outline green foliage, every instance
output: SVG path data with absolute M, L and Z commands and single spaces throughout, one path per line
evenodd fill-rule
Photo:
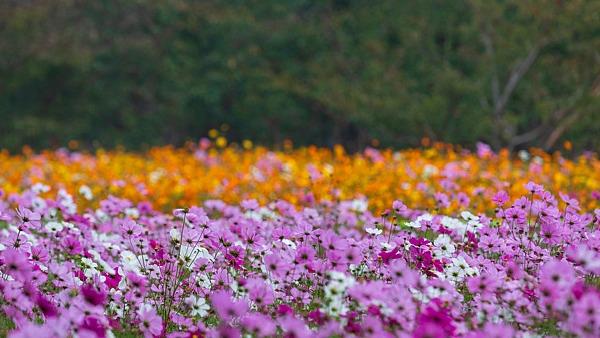
M 534 326 L 539 334 L 545 337 L 574 337 L 574 335 L 565 332 L 561 330 L 558 326 L 558 321 L 554 319 L 550 319 L 537 323 Z
M 166 143 L 182 144 L 188 138 L 196 138 L 225 123 L 230 126 L 229 137 L 237 141 L 248 138 L 264 144 L 279 144 L 288 137 L 298 144 L 343 145 L 357 150 L 376 138 L 385 146 L 416 146 L 422 137 L 470 145 L 481 139 L 497 146 L 519 147 L 532 145 L 555 149 L 563 139 L 571 139 L 578 148 L 599 149 L 600 69 L 600 42 L 599 1 L 504 1 L 371 1 L 349 0 L 307 1 L 216 1 L 170 0 L 108 1 L 4 1 L 0 6 L 0 147 L 17 150 L 25 143 L 39 148 L 65 145 L 71 139 L 83 140 L 87 147 L 123 145 L 134 148 Z
M 125 331 L 121 332 L 119 331 L 115 331 L 114 334 L 116 338 L 136 338 L 141 336 L 141 334 L 140 332 L 130 331 Z
M 6 337 L 11 330 L 15 328 L 14 324 L 4 313 L 0 313 L 0 337 Z

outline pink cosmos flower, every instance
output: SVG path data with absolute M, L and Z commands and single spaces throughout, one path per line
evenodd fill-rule
M 36 299 L 36 304 L 39 308 L 40 310 L 46 318 L 55 317 L 58 315 L 58 310 L 54 303 L 47 299 L 42 293 L 38 293 Z
M 244 317 L 241 322 L 243 326 L 248 332 L 257 337 L 266 337 L 275 335 L 276 331 L 276 326 L 270 317 L 259 313 L 251 313 Z
M 18 217 L 20 222 L 19 227 L 23 227 L 25 229 L 30 228 L 28 227 L 39 228 L 41 225 L 41 218 L 40 214 L 32 211 L 26 208 L 19 207 L 16 211 Z
M 195 226 L 204 226 L 208 224 L 210 220 L 205 211 L 201 208 L 194 206 L 195 207 L 191 207 L 187 216 L 188 221 Z
M 384 264 L 388 264 L 392 261 L 401 258 L 402 256 L 398 247 L 394 247 L 392 250 L 388 251 L 384 251 L 382 250 L 379 254 L 379 256 Z
M 437 300 L 433 300 L 425 309 L 424 311 L 417 316 L 417 325 L 413 333 L 413 337 L 423 338 L 430 337 L 452 337 L 456 329 L 452 319 L 449 314 L 447 309 L 441 306 L 441 301 Z
M 33 262 L 45 264 L 49 262 L 50 258 L 48 251 L 43 247 L 39 246 L 35 246 L 31 248 L 31 259 Z
M 551 223 L 543 223 L 541 226 L 541 237 L 544 242 L 550 245 L 555 245 L 561 242 L 562 236 L 562 230 L 560 226 L 553 222 Z
M 286 316 L 280 319 L 280 324 L 284 332 L 284 337 L 295 338 L 305 338 L 312 337 L 312 333 L 303 321 L 295 317 L 291 316 Z
M 142 295 L 146 293 L 147 279 L 144 277 L 132 272 L 128 272 L 126 275 L 128 281 L 131 286 L 134 290 L 138 292 Z
M 442 208 L 447 208 L 450 204 L 450 202 L 448 197 L 446 194 L 439 192 L 437 192 L 434 194 L 434 198 L 438 207 L 439 208 L 444 209 Z
M 525 187 L 529 192 L 531 194 L 538 194 L 542 192 L 543 191 L 543 187 L 541 185 L 534 183 L 536 182 L 529 181 L 525 186 Z
M 106 292 L 98 289 L 92 285 L 88 284 L 83 284 L 80 289 L 82 295 L 85 301 L 92 306 L 96 306 L 103 305 L 106 299 Z
M 16 249 L 8 248 L 1 252 L 2 263 L 0 266 L 4 267 L 3 268 L 4 272 L 16 279 L 24 281 L 29 279 L 32 273 L 32 269 L 26 254 Z
M 398 200 L 395 200 L 392 205 L 392 207 L 395 213 L 403 216 L 408 210 L 408 207 L 402 202 Z
M 488 144 L 481 142 L 477 142 L 476 145 L 476 149 L 477 155 L 478 157 L 486 159 L 493 156 L 494 154 L 493 150 L 492 149 Z
M 500 282 L 495 276 L 490 276 L 486 274 L 481 274 L 483 275 L 467 278 L 467 287 L 471 293 L 480 295 L 482 298 L 487 299 L 495 293 L 497 287 Z
M 567 210 L 574 210 L 578 211 L 581 210 L 581 209 L 579 205 L 579 201 L 565 193 L 559 192 L 559 195 L 561 199 L 567 206 Z
M 89 337 L 102 338 L 106 337 L 106 329 L 100 319 L 95 316 L 86 316 L 82 324 L 79 326 L 78 335 L 84 337 L 87 336 Z M 85 336 L 83 334 L 87 334 Z
M 551 289 L 567 289 L 571 287 L 576 281 L 576 277 L 575 272 L 572 266 L 569 262 L 562 260 L 553 259 L 542 266 L 540 270 L 540 284 L 544 285 L 548 285 Z
M 502 191 L 497 192 L 492 199 L 493 202 L 499 207 L 503 206 L 509 199 L 509 197 L 506 191 L 500 190 Z
M 296 251 L 296 253 L 295 260 L 297 264 L 310 264 L 314 258 L 315 254 L 315 250 L 310 246 L 302 245 L 304 246 L 299 246 Z
M 121 281 L 122 277 L 119 273 L 119 268 L 118 266 L 114 268 L 114 274 L 104 273 L 103 272 L 103 276 L 107 279 L 105 279 L 105 283 L 109 289 L 116 289 Z
M 268 271 L 276 276 L 283 276 L 288 269 L 289 264 L 282 259 L 280 255 L 274 253 L 268 255 L 264 257 L 265 266 Z
M 11 216 L 7 213 L 2 210 L 0 210 L 0 221 L 2 221 L 7 222 L 11 220 Z
M 275 298 L 273 290 L 269 285 L 265 283 L 262 279 L 255 278 L 248 281 L 245 286 L 248 290 L 248 296 L 258 307 L 267 306 L 273 303 Z
M 63 245 L 69 254 L 73 255 L 77 255 L 82 253 L 83 252 L 83 248 L 81 243 L 78 238 L 73 235 L 70 235 L 63 240 Z
M 600 297 L 597 292 L 588 292 L 579 299 L 573 306 L 573 312 L 571 316 L 569 316 L 568 326 L 570 331 L 582 337 L 587 337 L 591 338 L 600 336 L 600 310 L 598 306 L 600 303 Z
M 157 315 L 156 311 L 153 307 L 147 306 L 143 306 L 138 312 L 138 317 L 140 322 L 138 326 L 145 338 L 150 338 L 160 336 L 162 332 L 162 327 L 163 325 L 161 317 Z
M 498 324 L 490 323 L 486 323 L 483 329 L 466 334 L 466 338 L 504 338 L 515 337 L 515 330 L 510 326 L 505 324 L 497 323 Z
M 38 338 L 45 337 L 54 338 L 58 336 L 48 336 L 48 328 L 38 325 L 33 322 L 29 322 L 23 327 L 16 331 L 11 332 L 8 337 L 11 338 Z
M 252 211 L 258 210 L 258 209 L 260 206 L 256 200 L 255 199 L 251 199 L 249 200 L 245 200 L 240 203 L 241 207 L 247 210 Z
M 139 236 L 142 232 L 142 227 L 136 222 L 128 218 L 121 220 L 120 223 L 120 228 L 123 234 L 126 238 L 131 237 L 135 237 Z
M 235 318 L 238 318 L 244 315 L 248 310 L 248 306 L 244 300 L 235 301 L 231 298 L 230 294 L 224 291 L 219 291 L 212 294 L 210 298 L 213 307 L 219 316 L 224 322 L 228 322 Z

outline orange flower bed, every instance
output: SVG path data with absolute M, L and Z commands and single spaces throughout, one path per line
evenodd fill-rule
M 600 161 L 596 154 L 586 154 L 573 159 L 564 158 L 560 153 L 550 154 L 534 149 L 527 153 L 512 156 L 505 150 L 497 154 L 489 152 L 472 152 L 448 145 L 438 144 L 426 149 L 410 149 L 397 151 L 368 149 L 364 153 L 348 154 L 340 145 L 332 149 L 312 147 L 274 151 L 261 147 L 248 147 L 244 149 L 228 146 L 213 146 L 206 140 L 199 145 L 190 145 L 186 148 L 158 147 L 143 153 L 136 153 L 119 150 L 88 153 L 61 151 L 25 152 L 19 155 L 10 155 L 6 152 L 0 153 L 0 188 L 7 194 L 18 192 L 35 183 L 41 183 L 52 188 L 48 194 L 64 189 L 72 194 L 89 194 L 88 207 L 95 206 L 97 201 L 112 195 L 138 202 L 149 201 L 156 207 L 165 210 L 172 208 L 197 204 L 208 199 L 220 199 L 228 203 L 237 203 L 246 199 L 255 199 L 264 204 L 282 198 L 299 206 L 309 205 L 312 201 L 366 199 L 371 210 L 380 212 L 390 207 L 393 200 L 400 199 L 411 208 L 436 209 L 436 193 L 441 193 L 448 197 L 448 204 L 442 212 L 453 213 L 466 209 L 480 211 L 492 209 L 491 198 L 497 190 L 505 190 L 512 196 L 527 194 L 524 185 L 530 181 L 543 184 L 549 191 L 569 193 L 581 201 L 582 206 L 590 210 L 598 206 L 600 191 Z

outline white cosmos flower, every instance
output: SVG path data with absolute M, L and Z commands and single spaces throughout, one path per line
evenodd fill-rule
M 191 315 L 194 316 L 205 317 L 208 313 L 208 309 L 209 311 L 210 307 L 206 302 L 205 298 L 194 296 L 196 295 L 191 295 L 185 299 L 186 304 L 190 306 L 191 308 Z
M 38 211 L 43 209 L 46 208 L 46 204 L 45 200 L 39 197 L 34 197 L 36 198 L 33 198 L 31 203 L 34 210 Z
M 205 247 L 197 246 L 195 247 L 182 245 L 180 257 L 185 261 L 191 266 L 200 258 L 204 258 L 210 261 L 214 261 L 214 258 Z
M 375 227 L 369 227 L 365 228 L 365 230 L 366 232 L 372 235 L 379 235 L 383 233 L 383 231 L 382 230 Z
M 429 221 L 433 220 L 433 215 L 426 213 L 425 214 L 418 216 L 414 221 L 408 222 L 407 221 L 406 225 L 413 228 L 421 228 L 421 223 L 425 221 Z
M 63 226 L 60 222 L 52 221 L 51 221 L 45 224 L 45 226 L 46 230 L 52 233 L 58 232 L 62 231 L 64 227 Z
M 210 278 L 207 274 L 200 274 L 196 279 L 200 286 L 205 289 L 210 289 L 212 284 L 212 282 Z
M 467 229 L 470 231 L 475 232 L 483 227 L 483 223 L 482 225 L 478 220 L 471 220 L 467 222 Z
M 364 200 L 358 199 L 356 199 L 351 202 L 351 210 L 353 210 L 360 213 L 364 213 L 367 209 L 368 207 L 368 203 Z
M 453 265 L 448 266 L 444 271 L 444 275 L 445 279 L 451 282 L 459 282 L 463 280 L 465 278 L 466 274 L 465 270 L 461 269 L 457 266 Z
M 139 215 L 139 210 L 135 208 L 126 208 L 124 212 L 129 217 L 135 219 L 139 218 L 140 214 Z
M 103 260 L 101 256 L 96 250 L 91 249 L 87 251 L 94 257 L 94 258 L 102 267 L 104 271 L 112 275 L 116 272 L 115 271 L 107 262 Z
M 177 229 L 173 228 L 172 228 L 169 233 L 171 238 L 171 239 L 175 239 L 179 240 L 180 236 L 180 233 Z
M 468 211 L 462 211 L 460 215 L 465 221 L 474 220 L 478 220 L 479 218 Z
M 57 218 L 57 214 L 58 212 L 56 208 L 48 208 L 46 212 L 44 214 L 44 219 L 47 220 L 56 220 Z
M 396 246 L 386 242 L 381 242 L 380 244 L 382 248 L 386 251 L 389 251 L 395 247 Z
M 73 214 L 77 211 L 77 207 L 73 200 L 68 200 L 66 199 L 59 202 L 69 213 Z
M 100 209 L 97 209 L 95 212 L 95 214 L 97 218 L 100 222 L 106 222 L 110 220 L 110 216 L 106 213 Z
M 50 187 L 44 184 L 40 183 L 37 183 L 32 186 L 31 190 L 37 194 L 42 193 L 48 192 L 50 189 Z
M 131 271 L 140 274 L 140 262 L 142 259 L 146 261 L 148 261 L 148 257 L 144 256 L 139 257 L 132 252 L 127 250 L 124 250 L 121 254 L 121 264 L 126 271 Z
M 430 164 L 426 164 L 422 173 L 422 177 L 427 178 L 438 173 L 439 172 L 438 168 Z
M 294 242 L 286 238 L 287 239 L 283 239 L 282 242 L 292 249 L 296 249 L 297 246 L 296 245 Z
M 445 234 L 440 234 L 434 242 L 435 249 L 434 250 L 434 254 L 438 257 L 451 257 L 456 250 L 456 249 L 450 237 Z
M 245 212 L 244 215 L 247 219 L 252 219 L 257 221 L 261 221 L 262 219 L 262 218 L 261 214 L 257 211 L 251 210 L 249 210 Z
M 451 244 L 452 242 L 452 241 L 449 235 L 445 234 L 440 234 L 434 241 L 434 245 L 437 247 L 448 244 Z
M 83 264 L 84 264 L 89 268 L 94 268 L 94 269 L 99 265 L 90 259 L 85 257 L 82 257 L 81 259 Z
M 459 270 L 463 273 L 468 276 L 474 276 L 478 274 L 479 273 L 478 269 L 471 267 L 462 256 L 460 256 L 451 259 L 451 266 Z
M 82 185 L 79 189 L 79 194 L 80 194 L 88 201 L 93 199 L 93 195 L 92 191 L 90 187 L 86 185 Z
M 329 316 L 333 317 L 337 317 L 344 314 L 348 311 L 348 308 L 341 298 L 336 298 L 327 303 L 327 305 L 324 310 Z
M 92 278 L 97 275 L 100 281 L 104 281 L 106 278 L 105 276 L 101 274 L 99 270 L 97 270 L 98 264 L 92 260 L 85 257 L 82 258 L 82 262 L 84 265 L 84 275 L 89 278 Z
M 518 153 L 519 158 L 524 161 L 528 161 L 530 158 L 530 154 L 525 150 L 520 150 Z
M 348 311 L 348 307 L 344 300 L 347 289 L 356 283 L 355 278 L 344 273 L 336 271 L 330 271 L 329 274 L 330 281 L 324 288 L 326 301 L 327 300 L 325 308 L 323 310 L 332 317 L 336 317 L 344 314 Z

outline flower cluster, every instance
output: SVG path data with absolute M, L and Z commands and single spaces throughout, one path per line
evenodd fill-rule
M 566 159 L 558 153 L 548 154 L 538 150 L 521 151 L 518 156 L 511 156 L 508 151 L 493 152 L 481 143 L 476 152 L 438 143 L 427 149 L 410 149 L 397 151 L 368 149 L 361 153 L 349 154 L 340 146 L 329 149 L 313 147 L 275 151 L 260 147 L 245 149 L 218 146 L 206 139 L 185 148 L 161 147 L 142 153 L 118 151 L 98 151 L 94 154 L 62 150 L 16 155 L 0 152 L 0 185 L 6 193 L 21 192 L 38 183 L 51 187 L 53 192 L 62 189 L 76 197 L 81 211 L 88 207 L 97 208 L 98 202 L 112 195 L 135 202 L 149 201 L 157 209 L 165 211 L 184 205 L 198 205 L 209 199 L 219 199 L 229 204 L 240 204 L 243 200 L 256 199 L 262 206 L 280 198 L 298 207 L 309 207 L 315 202 L 329 201 L 339 203 L 343 201 L 368 199 L 370 210 L 378 213 L 388 208 L 394 200 L 401 200 L 410 208 L 436 210 L 453 215 L 467 209 L 474 213 L 487 211 L 494 208 L 492 199 L 497 190 L 506 190 L 512 197 L 529 193 L 523 186 L 529 181 L 536 181 L 555 194 L 561 191 L 577 198 L 583 207 L 593 209 L 600 199 L 600 161 L 595 153 L 585 153 L 574 159 Z M 51 192 L 42 192 L 41 196 L 49 198 L 53 196 Z
M 87 203 L 86 193 L 74 198 L 67 191 L 36 184 L 20 193 L 0 193 L 0 310 L 15 326 L 9 337 L 112 337 L 126 334 L 149 337 L 341 337 L 525 337 L 551 335 L 600 336 L 600 209 L 591 209 L 569 194 L 554 195 L 541 185 L 531 182 L 523 185 L 524 196 L 518 197 L 499 189 L 488 201 L 494 206 L 488 213 L 464 210 L 453 214 L 441 207 L 428 210 L 412 208 L 400 200 L 393 201 L 388 212 L 371 214 L 367 199 L 340 201 L 314 200 L 303 208 L 281 199 L 265 204 L 249 198 L 235 205 L 216 199 L 166 214 L 154 208 L 152 204 L 111 196 L 100 201 L 95 208 L 78 205 Z M 442 196 L 432 195 L 435 204 L 453 203 Z

